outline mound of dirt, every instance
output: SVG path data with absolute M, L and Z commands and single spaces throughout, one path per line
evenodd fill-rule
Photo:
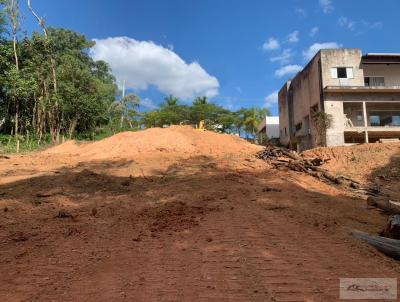
M 70 140 L 63 143 L 55 146 L 48 149 L 44 151 L 44 153 L 49 154 L 65 154 L 78 153 L 79 148 L 79 144 L 75 141 L 74 140 Z
M 118 158 L 131 158 L 140 155 L 175 154 L 185 157 L 200 156 L 204 155 L 217 157 L 222 156 L 228 156 L 234 154 L 238 156 L 245 154 L 258 152 L 260 147 L 249 143 L 245 140 L 236 136 L 225 134 L 220 134 L 209 131 L 200 131 L 188 126 L 173 126 L 169 128 L 153 128 L 142 131 L 132 132 L 123 132 L 97 142 L 80 145 L 73 141 L 70 141 L 45 151 L 50 154 L 74 154 L 86 158 L 95 159 Z
M 346 175 L 364 182 L 373 181 L 377 178 L 398 177 L 400 172 L 400 143 L 379 144 L 367 144 L 350 146 L 330 147 L 318 148 L 302 152 L 307 157 L 319 157 L 325 160 L 324 168 L 334 173 Z

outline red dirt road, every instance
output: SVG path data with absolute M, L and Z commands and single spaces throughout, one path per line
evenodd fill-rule
M 338 301 L 340 277 L 399 277 L 400 265 L 389 259 L 351 237 L 349 232 L 355 229 L 371 232 L 379 232 L 388 218 L 376 210 L 366 209 L 364 201 L 348 198 L 338 191 L 301 174 L 272 170 L 263 162 L 251 158 L 249 154 L 244 153 L 234 159 L 218 156 L 159 157 L 144 161 L 137 157 L 134 162 L 118 160 L 95 162 L 83 161 L 79 158 L 47 157 L 40 154 L 13 158 L 1 161 L 0 208 L 0 301 Z

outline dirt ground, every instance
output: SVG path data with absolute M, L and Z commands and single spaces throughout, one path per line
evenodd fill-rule
M 255 159 L 254 155 L 260 148 L 237 137 L 195 130 L 185 127 L 175 127 L 168 129 L 152 129 L 135 133 L 122 133 L 99 142 L 88 144 L 67 143 L 42 152 L 0 159 L 0 301 L 337 301 L 339 296 L 339 277 L 399 277 L 399 264 L 353 238 L 349 233 L 354 229 L 376 234 L 383 229 L 388 215 L 374 209 L 368 209 L 364 200 L 351 197 L 338 189 L 299 173 L 274 170 L 265 162 Z M 395 166 L 400 145 L 391 145 L 386 155 L 387 160 L 363 172 L 366 179 L 381 179 L 388 186 L 396 187 L 398 181 Z M 342 172 L 336 160 L 337 174 Z
M 317 156 L 326 160 L 324 168 L 338 175 L 345 175 L 357 180 L 366 185 L 378 187 L 380 191 L 388 196 L 391 200 L 400 201 L 400 143 L 393 143 L 381 144 L 377 143 L 373 144 L 357 145 L 349 147 L 342 147 L 320 148 L 315 149 L 304 152 L 305 155 L 310 157 Z

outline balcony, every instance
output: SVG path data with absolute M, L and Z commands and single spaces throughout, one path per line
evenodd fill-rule
M 381 138 L 396 138 L 400 137 L 400 102 L 387 102 L 383 103 L 373 102 L 343 102 L 345 141 L 352 142 L 362 142 L 360 141 L 373 142 L 378 140 Z
M 343 102 L 343 111 L 345 115 L 345 128 L 366 128 L 364 127 L 381 129 L 400 128 L 400 102 L 391 102 L 379 103 L 365 102 L 366 123 L 365 124 L 363 102 Z
M 324 88 L 324 92 L 327 93 L 384 93 L 382 92 L 391 93 L 400 93 L 400 85 L 398 86 L 328 86 Z

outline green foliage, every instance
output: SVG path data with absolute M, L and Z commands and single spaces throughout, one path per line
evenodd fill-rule
M 51 145 L 51 137 L 47 134 L 40 138 L 36 136 L 26 135 L 19 135 L 19 152 L 25 153 L 26 152 L 30 152 L 47 148 Z M 17 144 L 15 136 L 7 134 L 0 134 L 0 153 L 16 153 L 17 149 L 16 148 Z
M 15 132 L 16 124 L 20 133 L 32 132 L 40 137 L 48 133 L 53 133 L 53 138 L 64 135 L 70 137 L 76 132 L 88 132 L 95 128 L 109 123 L 109 109 L 115 98 L 116 89 L 115 80 L 106 62 L 95 62 L 88 54 L 88 49 L 94 44 L 82 35 L 66 29 L 49 28 L 48 33 L 48 39 L 38 33 L 33 33 L 31 37 L 26 37 L 18 44 L 20 67 L 17 71 L 13 61 L 13 52 L 12 43 L 8 41 L 0 46 L 0 93 L 0 120 L 5 119 L 5 123 L 0 130 L 4 133 L 10 133 Z M 52 59 L 55 63 L 55 70 L 57 78 L 57 92 L 54 86 L 54 77 L 52 71 Z
M 333 119 L 331 115 L 321 111 L 317 111 L 312 114 L 312 120 L 317 127 L 320 128 L 325 131 L 331 127 Z
M 237 128 L 239 129 L 243 128 L 246 133 L 250 134 L 254 137 L 256 136 L 257 132 L 257 128 L 260 123 L 265 116 L 269 116 L 270 112 L 268 108 L 262 108 L 252 107 L 250 108 L 241 108 L 237 113 L 238 117 L 236 121 L 235 122 Z
M 209 102 L 206 97 L 198 97 L 194 99 L 192 105 L 180 105 L 178 99 L 170 95 L 165 100 L 161 105 L 159 109 L 147 112 L 142 115 L 140 119 L 141 125 L 146 128 L 153 127 L 159 127 L 182 124 L 193 125 L 197 125 L 204 120 L 206 129 L 229 133 L 239 133 L 245 132 L 250 136 L 255 137 L 258 125 L 265 116 L 270 114 L 268 109 L 262 109 L 254 107 L 249 109 L 243 108 L 236 112 L 233 112 L 213 103 Z
M 168 95 L 170 96 L 165 97 L 164 101 L 164 106 L 177 106 L 179 102 L 179 101 L 180 100 L 172 95 Z
M 325 144 L 326 134 L 327 128 L 328 130 L 331 126 L 333 121 L 333 119 L 332 115 L 326 113 L 321 111 L 316 111 L 312 113 L 311 118 L 313 127 L 316 133 L 315 137 L 315 141 L 318 146 L 324 146 Z

